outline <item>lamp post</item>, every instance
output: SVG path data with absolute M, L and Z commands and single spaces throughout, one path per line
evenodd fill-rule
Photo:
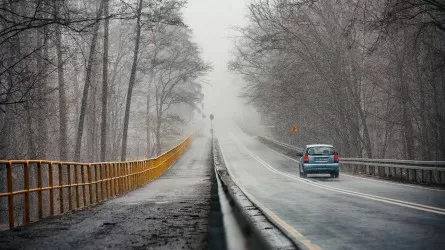
M 210 116 L 211 123 L 211 127 L 210 132 L 211 132 L 212 140 L 213 142 L 213 122 L 214 116 L 212 113 Z

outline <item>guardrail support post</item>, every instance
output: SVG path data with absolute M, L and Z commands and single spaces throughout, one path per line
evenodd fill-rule
M 417 169 L 413 169 L 413 174 L 414 180 L 413 180 L 416 184 L 417 182 Z
M 408 169 L 405 169 L 406 173 L 406 180 L 409 181 L 410 181 L 410 169 L 406 168 Z

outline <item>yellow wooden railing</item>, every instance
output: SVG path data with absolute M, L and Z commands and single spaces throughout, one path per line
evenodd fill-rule
M 191 143 L 192 136 L 158 157 L 144 160 L 123 162 L 102 162 L 92 163 L 64 162 L 37 160 L 18 160 L 0 161 L 0 204 L 7 208 L 1 214 L 8 214 L 9 228 L 30 223 L 46 217 L 61 214 L 82 208 L 88 207 L 102 201 L 121 195 L 142 185 L 158 177 L 178 159 Z M 17 218 L 16 214 L 20 214 L 21 219 Z M 2 219 L 0 217 L 0 226 Z

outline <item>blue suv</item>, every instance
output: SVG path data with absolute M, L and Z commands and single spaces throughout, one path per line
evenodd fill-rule
M 338 154 L 332 145 L 322 144 L 310 144 L 312 145 L 307 145 L 303 152 L 299 154 L 301 157 L 299 163 L 299 169 L 300 177 L 306 178 L 308 174 L 319 174 L 330 173 L 331 177 L 338 178 L 339 176 L 339 170 L 340 166 L 339 161 Z

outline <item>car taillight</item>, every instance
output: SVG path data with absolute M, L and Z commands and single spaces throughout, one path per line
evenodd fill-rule
M 306 154 L 304 156 L 304 163 L 308 163 L 309 161 L 309 156 L 310 155 Z
M 339 159 L 339 157 L 338 153 L 335 153 L 334 156 L 334 162 L 337 163 L 338 163 Z

